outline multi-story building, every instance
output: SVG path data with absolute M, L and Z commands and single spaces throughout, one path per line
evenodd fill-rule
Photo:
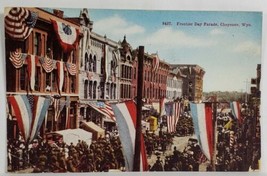
M 182 81 L 181 77 L 178 76 L 176 72 L 170 71 L 167 78 L 167 85 L 166 98 L 170 100 L 174 100 L 178 98 L 181 98 L 182 96 Z
M 181 79 L 182 78 L 183 85 L 182 92 L 183 96 L 187 97 L 189 100 L 190 101 L 195 101 L 197 102 L 202 100 L 203 88 L 203 78 L 205 73 L 204 69 L 197 65 L 177 64 L 171 66 L 174 73 L 175 71 Z
M 120 55 L 119 50 L 120 45 L 105 36 L 102 36 L 92 31 L 93 27 L 93 23 L 90 19 L 87 9 L 83 9 L 79 18 L 78 19 L 80 23 L 83 34 L 83 38 L 80 43 L 80 68 L 79 73 L 80 77 L 79 82 L 79 112 L 81 121 L 91 121 L 95 123 L 101 127 L 106 127 L 105 122 L 113 122 L 112 117 L 100 109 L 107 108 L 109 102 L 117 101 L 120 95 L 118 94 L 119 90 L 119 68 L 118 63 L 120 59 Z M 74 18 L 73 20 L 78 20 Z
M 22 106 L 26 106 L 30 103 L 32 108 L 36 108 L 30 97 L 44 97 L 50 99 L 51 104 L 47 110 L 44 122 L 41 125 L 40 135 L 47 131 L 54 131 L 69 128 L 76 128 L 78 124 L 77 113 L 77 103 L 79 90 L 78 87 L 78 79 L 79 53 L 78 44 L 81 36 L 79 24 L 70 21 L 63 18 L 63 12 L 55 9 L 53 14 L 38 8 L 12 8 L 7 13 L 5 18 L 6 46 L 6 59 L 7 97 L 28 97 L 27 103 L 18 103 L 19 107 L 17 110 L 9 100 L 9 112 L 11 117 L 9 123 L 9 136 L 18 137 L 18 126 L 27 122 L 18 123 L 17 119 L 19 111 L 25 110 Z M 16 25 L 22 21 L 26 23 Z M 33 118 L 35 117 L 29 116 L 25 118 Z M 42 113 L 38 111 L 37 113 Z

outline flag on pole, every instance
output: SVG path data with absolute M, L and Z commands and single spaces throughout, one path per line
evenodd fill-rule
M 165 104 L 165 110 L 167 118 L 167 128 L 169 133 L 175 132 L 176 131 L 176 127 L 178 122 L 182 107 L 181 108 L 181 103 L 179 102 L 170 102 Z
M 192 103 L 190 103 L 190 105 L 193 121 L 195 133 L 196 137 L 197 135 L 198 140 L 203 152 L 207 158 L 207 159 L 211 160 L 212 155 L 213 151 L 213 146 L 214 136 L 212 118 L 212 108 L 211 103 L 205 103 L 207 104 L 202 103 L 198 104 Z
M 127 101 L 125 102 L 111 105 L 115 115 L 117 124 L 118 124 L 119 135 L 122 145 L 126 163 L 126 167 L 127 171 L 133 171 L 134 157 L 135 144 L 136 126 L 136 104 L 132 101 Z M 148 165 L 145 146 L 144 141 L 143 135 L 141 135 L 141 140 L 140 167 L 140 171 L 147 171 L 148 169 Z
M 234 116 L 241 124 L 243 120 L 241 114 L 240 103 L 236 101 L 232 102 L 230 102 L 230 107 L 232 111 L 233 116 Z

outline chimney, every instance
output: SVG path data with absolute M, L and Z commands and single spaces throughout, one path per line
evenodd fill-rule
M 54 15 L 58 17 L 63 18 L 64 12 L 64 11 L 57 9 L 53 9 L 53 11 Z

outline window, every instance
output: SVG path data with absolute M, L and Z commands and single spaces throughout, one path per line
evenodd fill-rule
M 84 99 L 87 99 L 88 97 L 88 80 L 85 80 L 84 87 Z
M 101 70 L 100 74 L 104 74 L 105 64 L 105 62 L 104 57 L 101 57 Z
M 42 45 L 41 34 L 39 32 L 35 32 L 34 35 L 34 50 L 33 54 L 36 55 L 41 56 L 42 50 Z
M 75 76 L 71 76 L 70 79 L 70 93 L 75 93 L 76 91 L 76 77 Z
M 50 92 L 51 90 L 51 84 L 52 86 L 51 81 L 51 73 L 46 73 L 45 76 L 45 87 L 46 85 L 45 90 L 46 92 Z
M 26 79 L 27 65 L 23 65 L 23 66 L 20 70 L 20 90 L 26 90 L 27 82 L 26 84 Z
M 52 78 L 52 91 L 55 92 L 57 91 L 57 70 L 54 69 L 51 74 Z
M 134 68 L 134 79 L 136 79 L 136 68 Z
M 89 60 L 88 55 L 89 54 L 85 53 L 85 71 L 88 71 L 89 69 Z
M 94 54 L 93 61 L 93 71 L 96 72 L 97 64 L 97 60 L 95 55 Z
M 96 92 L 97 82 L 95 80 L 93 87 L 93 99 L 96 99 Z
M 35 83 L 34 87 L 35 91 L 40 91 L 41 81 L 41 70 L 40 66 L 36 66 L 35 79 Z

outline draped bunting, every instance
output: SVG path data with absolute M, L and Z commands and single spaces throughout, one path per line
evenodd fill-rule
M 15 68 L 21 68 L 25 62 L 25 60 L 27 56 L 27 54 L 16 52 L 18 51 L 13 51 L 15 52 L 10 52 L 10 56 L 9 58 Z
M 65 63 L 65 65 L 69 73 L 69 74 L 73 76 L 77 74 L 77 69 L 75 64 L 69 63 Z
M 57 38 L 59 42 L 64 53 L 68 53 L 72 51 L 75 47 L 78 41 L 78 37 L 79 33 L 78 29 L 69 25 L 67 25 L 61 22 L 55 21 L 51 19 L 52 24 L 54 29 L 56 33 Z
M 23 138 L 27 141 L 31 142 L 38 133 L 42 124 L 50 103 L 50 98 L 47 98 L 39 96 L 34 96 L 30 97 L 25 95 L 14 95 L 16 96 L 11 96 L 7 97 L 7 99 L 11 106 L 14 111 L 17 120 L 18 126 Z M 34 98 L 33 99 L 32 103 L 28 100 L 32 98 Z
M 5 18 L 5 32 L 12 38 L 16 40 L 23 40 L 27 39 L 36 23 L 38 16 L 38 14 L 34 12 L 32 12 L 24 8 L 16 7 L 15 7 L 11 9 Z
M 42 67 L 46 72 L 47 73 L 48 73 L 52 72 L 56 65 L 56 61 L 53 60 L 49 58 L 45 57 L 40 57 L 39 62 L 41 63 Z

